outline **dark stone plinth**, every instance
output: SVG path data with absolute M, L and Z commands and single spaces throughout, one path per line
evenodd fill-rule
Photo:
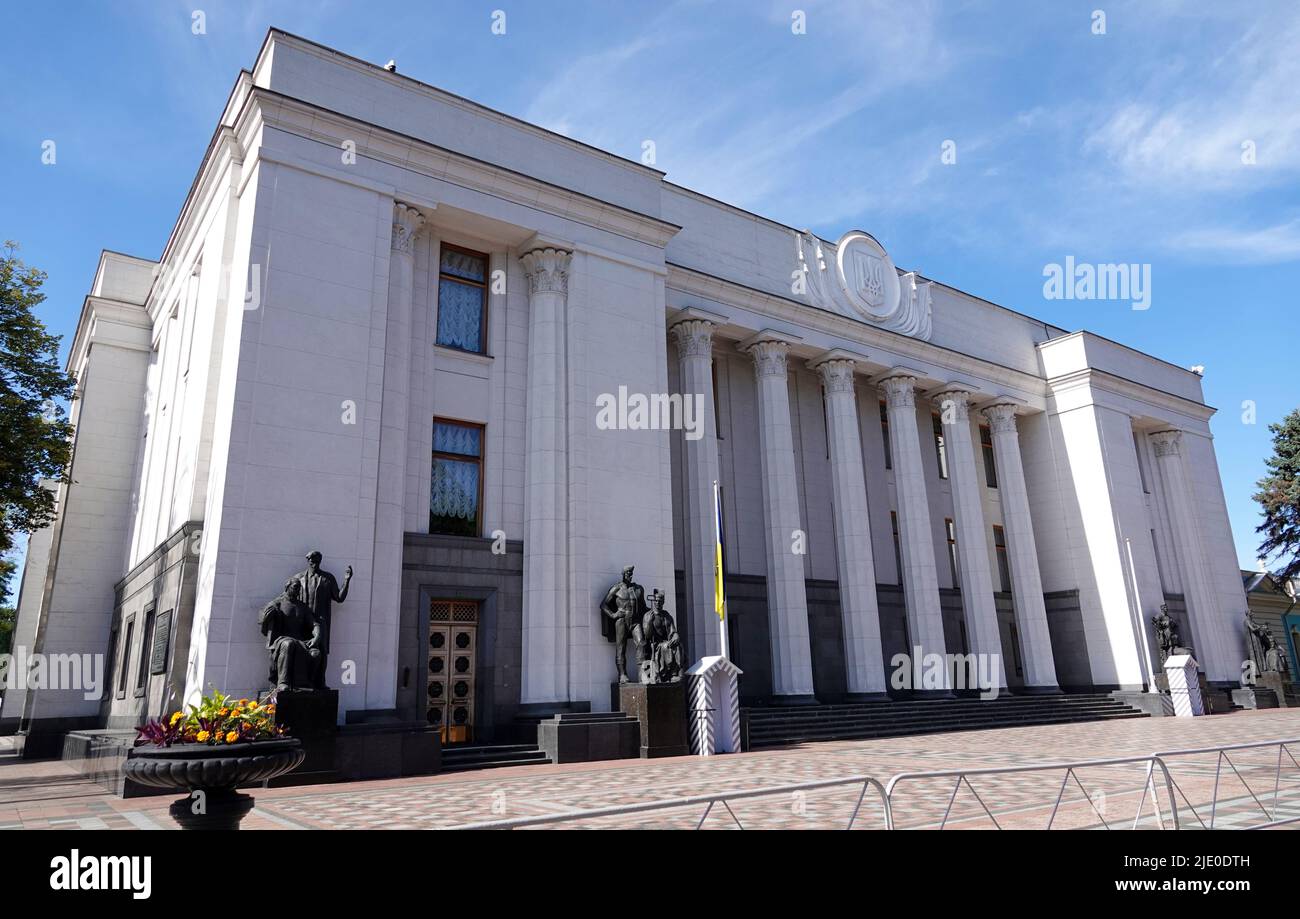
M 334 733 L 338 719 L 338 691 L 331 689 L 317 690 L 284 690 L 277 693 L 275 701 L 276 706 L 275 723 L 286 727 L 292 736 L 302 739 L 313 736 Z
M 640 725 L 640 758 L 651 758 L 684 755 L 689 753 L 686 688 L 685 681 L 664 684 L 615 683 L 610 686 L 613 707 L 637 719 Z
M 340 780 L 335 768 L 338 708 L 338 691 L 331 689 L 318 690 L 283 690 L 276 693 L 275 723 L 286 728 L 289 736 L 300 740 L 307 758 L 297 770 L 272 782 L 273 786 L 288 785 L 318 784 Z
M 1064 695 L 1063 690 L 1058 686 L 1020 686 L 1009 692 L 1013 695 L 1035 696 L 1050 695 Z
M 336 766 L 340 779 L 345 781 L 434 774 L 441 770 L 441 747 L 438 729 L 425 722 L 385 722 L 353 724 L 339 728 L 336 743 Z
M 537 745 L 553 763 L 600 761 L 639 757 L 641 748 L 641 727 L 638 719 L 620 711 L 605 713 L 561 713 L 539 722 L 537 729 Z
M 1244 709 L 1254 710 L 1259 709 L 1279 708 L 1279 703 L 1277 695 L 1273 690 L 1258 687 L 1240 688 L 1230 691 L 1233 704 Z

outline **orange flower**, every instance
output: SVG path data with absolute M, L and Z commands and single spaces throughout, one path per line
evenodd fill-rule
M 200 730 L 196 736 L 196 740 L 200 743 L 206 743 L 210 739 L 211 735 L 209 731 L 205 730 Z
M 236 731 L 229 731 L 226 735 L 225 739 L 226 743 L 231 744 L 235 743 L 238 739 L 238 735 Z

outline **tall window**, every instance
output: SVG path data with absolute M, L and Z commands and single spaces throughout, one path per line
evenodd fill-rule
M 892 469 L 892 464 L 889 419 L 887 403 L 882 400 L 879 402 L 882 435 L 884 447 L 885 469 Z
M 441 248 L 440 257 L 438 300 L 437 344 L 470 352 L 484 353 L 486 340 L 487 256 L 444 244 Z
M 894 551 L 896 563 L 897 577 L 897 582 L 900 586 L 904 584 L 903 573 L 903 567 L 901 553 L 901 544 L 897 512 L 891 511 L 890 514 Z
M 932 414 L 932 425 L 940 480 L 949 478 L 946 451 L 946 446 L 942 423 L 940 416 L 937 412 Z
M 987 487 L 996 489 L 998 487 L 994 452 L 990 427 L 986 425 L 979 425 L 981 444 Z
M 483 429 L 481 425 L 435 419 L 433 429 L 432 475 L 430 497 L 430 533 L 449 535 L 478 536 L 481 530 L 481 510 Z
M 993 530 L 995 551 L 1000 582 L 1000 591 L 1005 592 L 1011 592 L 1011 581 L 1005 535 L 1003 527 L 994 525 Z
M 147 682 L 155 625 L 155 610 L 151 608 L 146 611 L 144 625 L 141 638 L 141 650 L 137 666 L 137 672 L 135 688 L 137 695 L 143 692 Z
M 945 518 L 944 524 L 951 575 L 951 582 L 954 588 L 960 588 L 960 583 L 954 521 L 950 518 Z
M 127 620 L 124 640 L 122 648 L 122 656 L 118 671 L 118 683 L 117 692 L 119 699 L 125 695 L 131 651 L 133 642 L 135 622 L 133 616 Z
M 1138 432 L 1134 431 L 1133 436 L 1135 451 L 1142 486 L 1144 494 L 1150 494 L 1150 490 L 1146 465 L 1146 456 L 1143 447 L 1143 441 Z

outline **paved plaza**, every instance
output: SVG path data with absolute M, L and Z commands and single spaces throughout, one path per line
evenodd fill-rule
M 990 768 L 1148 755 L 1157 752 L 1300 737 L 1300 710 L 1275 710 L 1190 719 L 1139 719 L 829 743 L 717 757 L 530 766 L 371 782 L 252 790 L 258 805 L 243 825 L 248 829 L 435 829 L 487 821 L 573 812 L 645 801 L 644 788 L 656 788 L 656 799 L 667 800 L 869 775 L 883 783 L 900 772 Z M 1002 827 L 1043 827 L 1060 797 L 1054 827 L 1130 827 L 1143 793 L 1146 763 L 1081 769 L 1069 782 L 1064 770 L 974 777 L 953 796 L 954 778 L 902 781 L 892 800 L 899 828 L 937 827 L 950 803 L 949 828 L 993 828 L 985 806 Z M 171 796 L 120 800 L 58 761 L 30 763 L 0 757 L 0 828 L 175 829 L 166 812 Z M 880 795 L 857 784 L 803 792 L 784 792 L 715 805 L 705 821 L 705 828 L 756 828 L 821 829 L 844 827 L 861 796 L 862 803 L 855 829 L 883 828 Z M 1279 777 L 1279 747 L 1230 753 L 1231 764 L 1222 764 L 1215 826 L 1228 827 L 1264 821 L 1276 802 L 1283 816 L 1300 815 L 1300 766 L 1284 753 Z M 1210 823 L 1217 755 L 1176 756 L 1169 761 L 1183 829 Z M 563 823 L 565 827 L 686 828 L 696 826 L 707 805 L 698 805 Z M 1149 795 L 1143 804 L 1141 827 L 1157 826 Z M 1157 793 L 1166 822 L 1170 815 L 1163 779 Z M 1300 760 L 1300 743 L 1290 751 Z

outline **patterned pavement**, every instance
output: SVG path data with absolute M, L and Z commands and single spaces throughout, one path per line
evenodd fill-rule
M 1151 752 L 1300 737 L 1300 710 L 1291 709 L 1185 719 L 1139 719 L 816 744 L 717 757 L 513 767 L 428 777 L 250 791 L 258 805 L 242 826 L 248 829 L 434 829 L 492 820 L 566 813 L 645 801 L 640 789 L 653 788 L 658 801 L 868 775 L 883 783 L 900 772 L 963 770 L 1147 755 Z M 935 828 L 946 818 L 951 828 L 1045 827 L 1057 805 L 1053 827 L 1130 827 L 1141 802 L 1140 827 L 1157 825 L 1149 793 L 1144 797 L 1145 763 L 1080 769 L 1072 778 L 1062 770 L 1000 775 L 902 780 L 892 800 L 899 828 Z M 166 812 L 172 796 L 118 800 L 59 762 L 26 763 L 0 756 L 0 828 L 175 829 Z M 841 828 L 862 798 L 855 829 L 876 829 L 884 825 L 879 793 L 859 783 L 801 792 L 785 792 L 713 805 L 703 826 L 708 828 Z M 1281 816 L 1300 816 L 1300 765 L 1283 754 L 1276 747 L 1228 754 L 1232 762 L 1220 764 L 1216 828 L 1262 821 L 1277 803 Z M 1217 758 L 1213 753 L 1172 758 L 1171 777 L 1184 829 L 1210 824 Z M 566 822 L 568 828 L 691 828 L 699 822 L 706 804 Z M 1169 821 L 1168 788 L 1157 770 L 1157 795 L 1164 820 Z M 1300 761 L 1300 742 L 1291 752 Z

